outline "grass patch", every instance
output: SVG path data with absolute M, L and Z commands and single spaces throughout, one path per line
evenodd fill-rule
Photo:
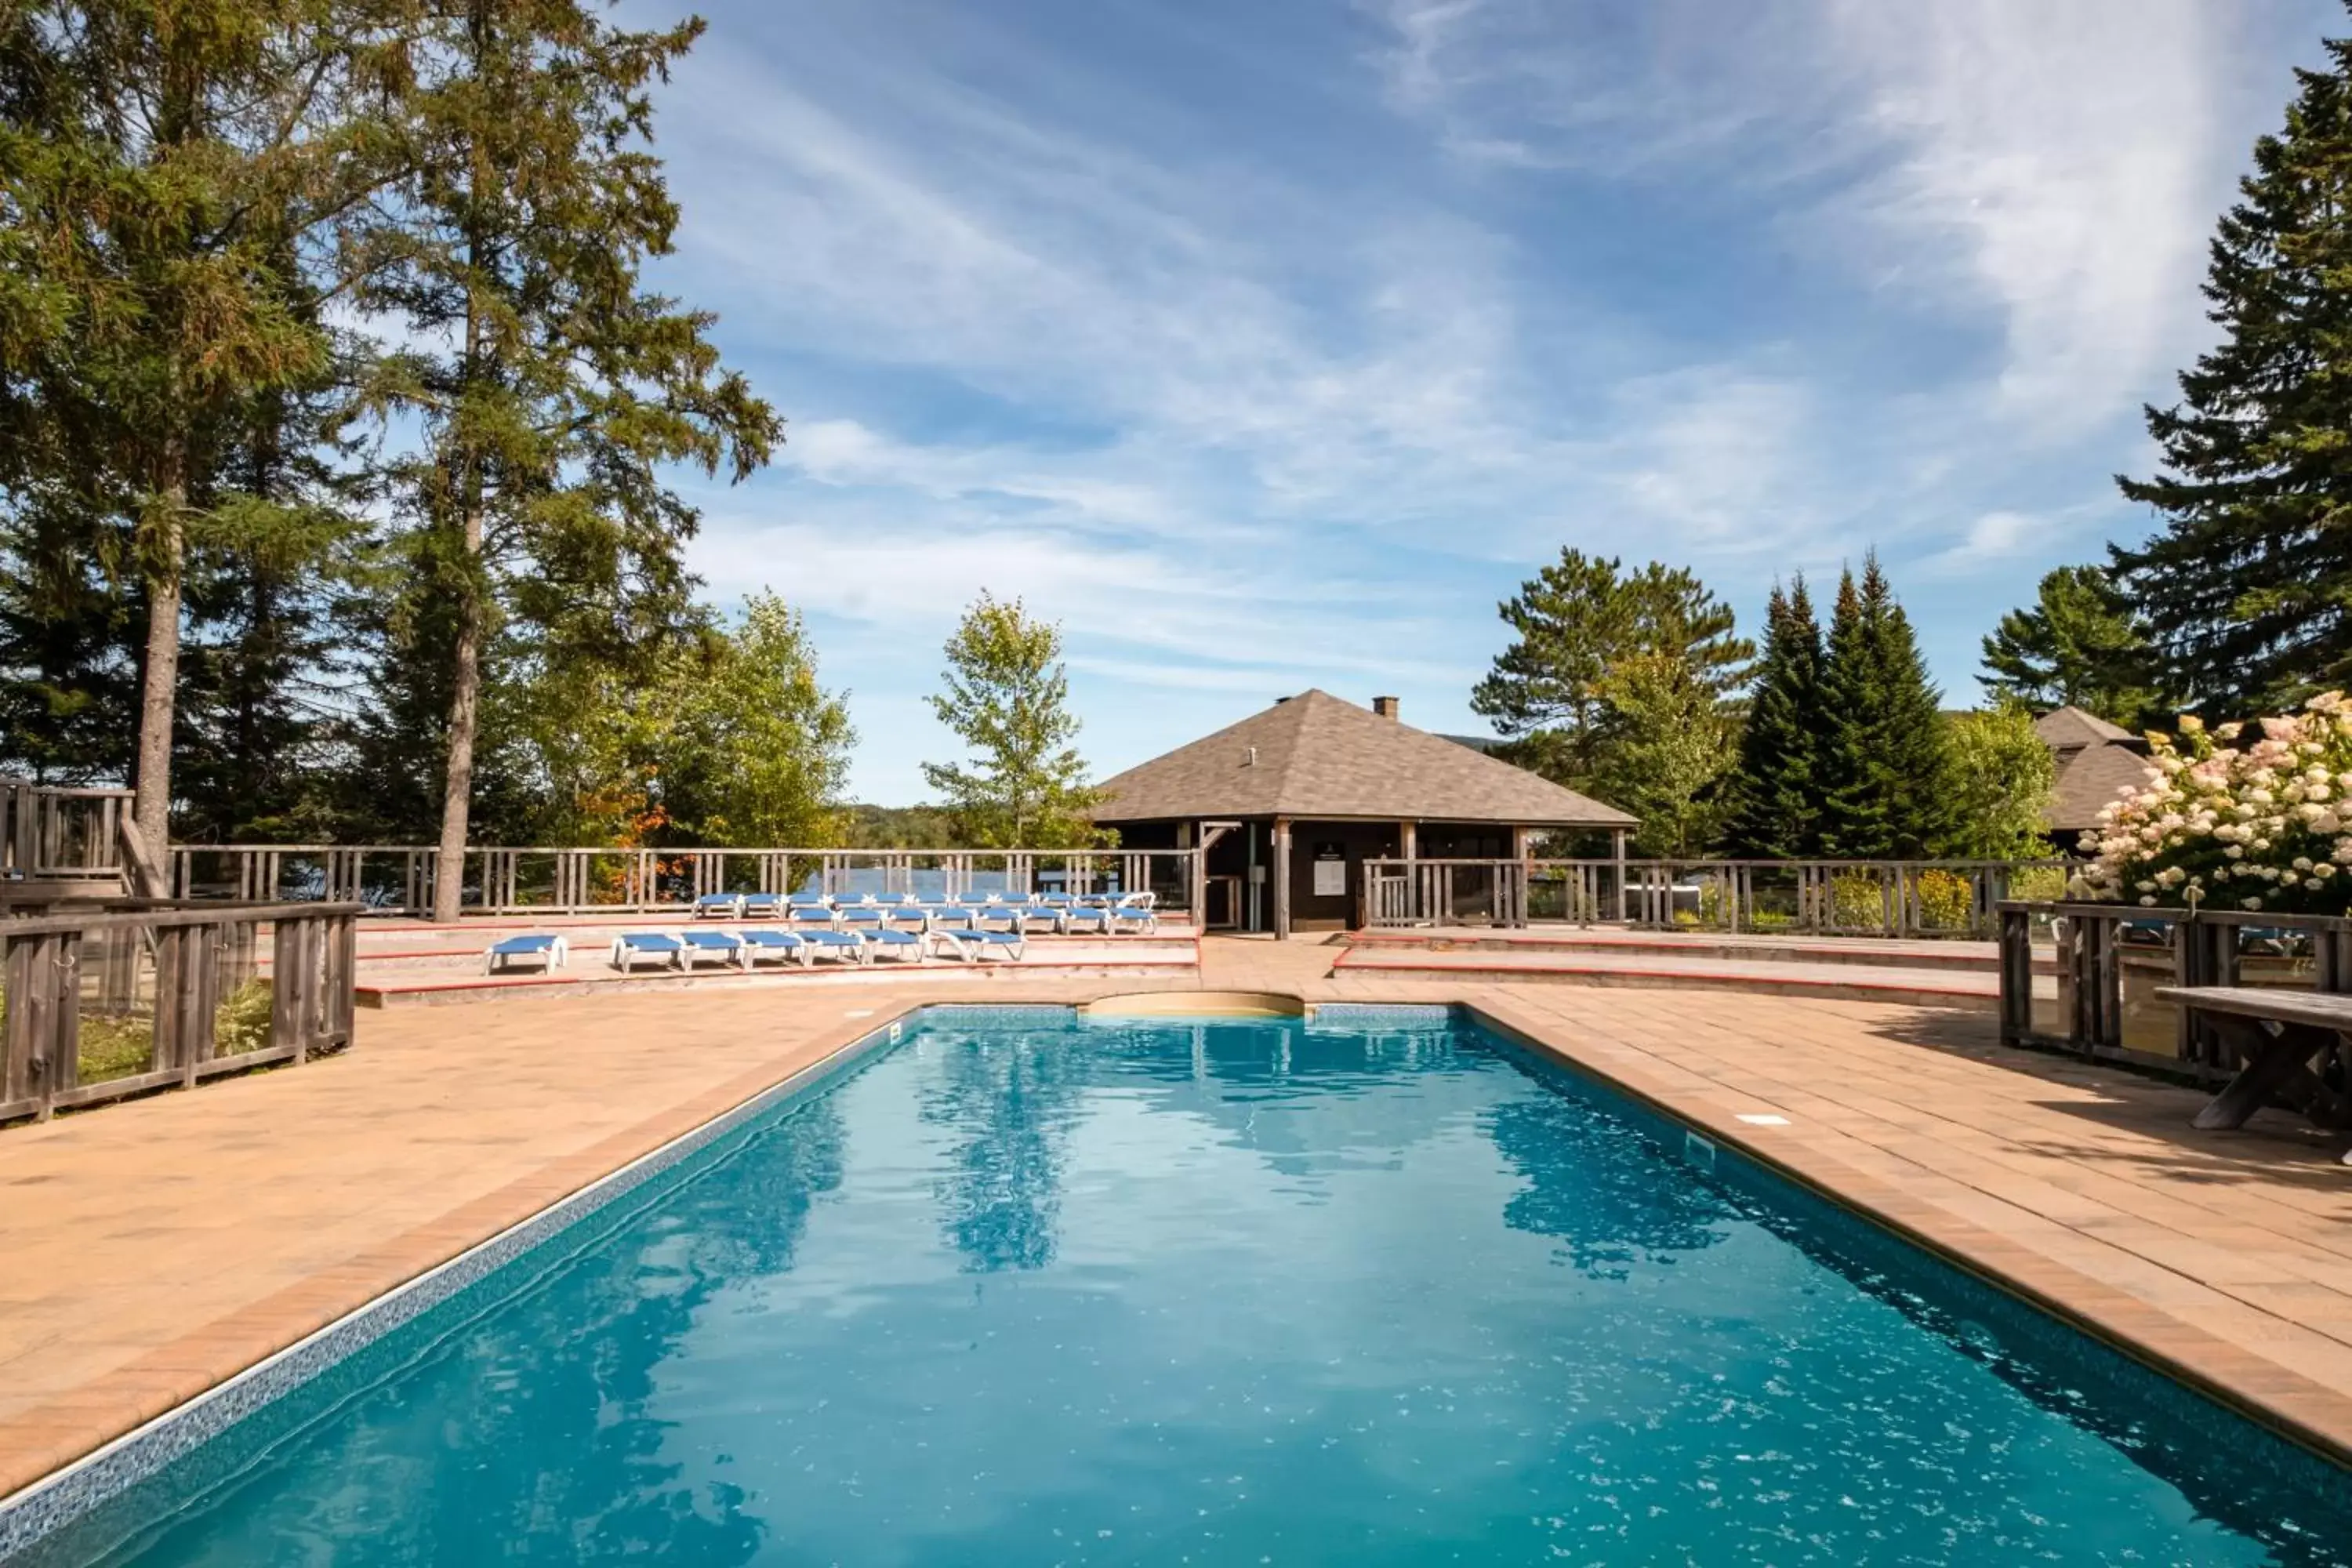
M 131 1016 L 114 1017 L 84 1015 L 79 1022 L 78 1081 L 86 1084 L 102 1082 L 146 1070 L 152 1059 L 153 1041 L 152 1017 Z
M 77 1082 L 87 1086 L 148 1071 L 153 1059 L 154 1031 L 152 1013 L 110 1016 L 85 1013 L 79 1021 Z M 249 1053 L 270 1044 L 272 994 L 269 982 L 255 978 L 243 984 L 218 1005 L 214 1019 L 215 1055 L 223 1057 Z M 0 990 L 0 1027 L 5 1027 L 7 997 Z

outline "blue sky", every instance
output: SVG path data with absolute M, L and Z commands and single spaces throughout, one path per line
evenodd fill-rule
M 919 763 L 954 754 L 924 702 L 958 609 L 984 586 L 1062 623 L 1086 754 L 1106 774 L 1312 684 L 1358 700 L 1394 692 L 1423 728 L 1481 731 L 1466 695 L 1504 640 L 1493 606 L 1563 544 L 1695 567 L 1753 626 L 1775 574 L 1827 576 L 1875 544 L 1952 700 L 1975 700 L 1978 639 L 2048 569 L 2147 530 L 2110 477 L 2152 466 L 2138 411 L 2210 336 L 2197 289 L 2212 221 L 2326 32 L 2352 29 L 2336 0 L 707 0 L 709 34 L 659 100 L 659 139 L 686 220 L 657 281 L 721 317 L 717 339 L 792 423 L 779 463 L 740 488 L 708 489 L 693 562 L 722 603 L 768 586 L 803 608 L 861 732 L 853 793 L 889 804 L 922 798 Z

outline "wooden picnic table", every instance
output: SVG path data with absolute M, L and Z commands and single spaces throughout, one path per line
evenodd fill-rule
M 2189 1010 L 2235 1047 L 2242 1065 L 2237 1072 L 2197 1115 L 2193 1125 L 2201 1130 L 2235 1129 L 2275 1098 L 2295 1107 L 2321 1127 L 2352 1127 L 2352 1094 L 2333 1088 L 2311 1064 L 2317 1056 L 2345 1057 L 2347 1072 L 2352 1066 L 2352 995 L 2263 987 L 2229 986 L 2168 986 L 2156 989 L 2155 997 Z M 2343 1160 L 2352 1165 L 2352 1151 Z

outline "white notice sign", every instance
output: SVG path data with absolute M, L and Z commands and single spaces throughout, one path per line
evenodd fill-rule
M 1342 858 L 1318 858 L 1313 864 L 1313 895 L 1318 897 L 1344 897 L 1346 890 L 1346 861 Z

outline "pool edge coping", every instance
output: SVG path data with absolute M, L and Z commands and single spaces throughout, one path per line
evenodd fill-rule
M 1457 1000 L 1453 1006 L 1513 1044 L 1627 1098 L 1651 1113 L 1748 1159 L 1772 1175 L 1883 1230 L 1932 1257 L 2348 1473 L 2352 1473 L 2352 1398 L 2158 1309 L 2058 1260 L 2003 1240 L 1982 1226 L 1907 1195 L 1824 1150 L 1798 1142 L 1808 1159 L 1838 1166 L 1833 1173 L 1809 1169 L 1756 1136 L 1757 1129 L 1703 1104 L 1687 1103 L 1660 1087 L 1546 1039 L 1543 1025 L 1487 1001 Z M 2336 1419 L 2311 1418 L 2244 1385 L 2292 1382 L 2291 1397 L 2328 1406 Z M 2234 1381 L 2199 1363 L 2208 1358 L 2243 1363 L 2247 1377 Z

